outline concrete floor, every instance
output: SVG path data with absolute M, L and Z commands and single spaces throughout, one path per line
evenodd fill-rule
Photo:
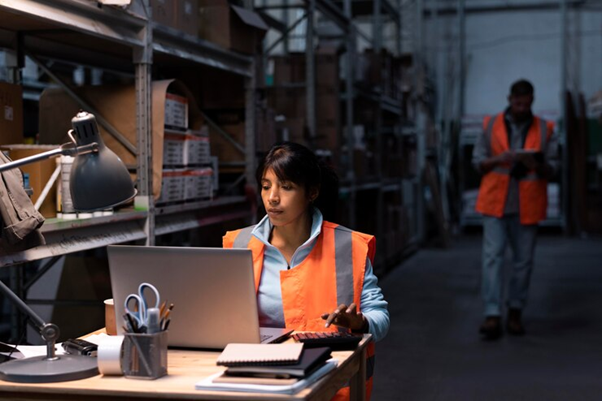
M 379 282 L 390 305 L 391 328 L 387 337 L 377 345 L 373 400 L 600 400 L 602 396 L 602 238 L 585 240 L 548 235 L 539 236 L 529 302 L 523 314 L 527 335 L 523 337 L 503 336 L 499 341 L 487 342 L 480 339 L 478 329 L 482 319 L 480 294 L 480 265 L 481 235 L 471 235 L 455 239 L 450 249 L 422 249 Z

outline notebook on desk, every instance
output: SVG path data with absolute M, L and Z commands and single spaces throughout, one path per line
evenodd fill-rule
M 304 378 L 331 358 L 331 349 L 327 347 L 319 347 L 321 348 L 303 349 L 299 359 L 298 363 L 294 364 L 253 365 L 229 366 L 225 372 L 227 377 L 238 377 L 247 378 L 251 377 L 268 378 Z M 227 382 L 224 378 L 223 382 Z
M 124 299 L 130 294 L 137 292 L 140 283 L 148 282 L 157 287 L 163 301 L 174 304 L 169 329 L 169 346 L 192 348 L 223 349 L 228 343 L 264 343 L 277 342 L 292 332 L 276 328 L 260 328 L 259 324 L 253 272 L 251 251 L 243 249 L 200 248 L 184 247 L 107 246 L 118 333 L 123 334 Z
M 225 348 L 218 358 L 215 364 L 231 367 L 240 366 L 263 365 L 296 364 L 298 362 L 303 350 L 303 345 L 298 343 L 271 344 L 257 344 L 235 343 L 230 343 Z

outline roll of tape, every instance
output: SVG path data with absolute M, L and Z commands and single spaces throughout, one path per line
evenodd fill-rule
M 106 375 L 122 375 L 123 373 L 121 365 L 122 347 L 124 336 L 111 336 L 99 344 L 97 357 L 98 363 L 98 368 L 101 374 Z

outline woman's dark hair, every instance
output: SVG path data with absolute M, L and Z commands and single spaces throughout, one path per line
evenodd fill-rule
M 319 158 L 309 149 L 302 145 L 292 142 L 282 142 L 274 145 L 258 165 L 256 172 L 257 182 L 261 192 L 261 181 L 266 170 L 271 168 L 279 179 L 289 181 L 304 187 L 307 193 L 313 188 L 318 188 L 319 195 L 313 204 L 322 212 L 326 220 L 334 220 L 338 195 L 338 177 L 332 168 Z

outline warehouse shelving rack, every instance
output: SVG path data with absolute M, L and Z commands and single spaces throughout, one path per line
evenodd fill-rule
M 157 236 L 206 226 L 235 219 L 253 220 L 252 206 L 244 196 L 221 197 L 213 200 L 161 207 L 154 205 L 152 192 L 151 121 L 151 69 L 153 65 L 164 66 L 206 66 L 245 77 L 246 109 L 244 175 L 248 184 L 253 185 L 255 124 L 254 115 L 255 91 L 255 58 L 236 53 L 179 31 L 153 22 L 148 0 L 135 0 L 126 8 L 105 5 L 85 0 L 0 0 L 0 49 L 10 53 L 13 64 L 9 66 L 13 83 L 20 83 L 20 69 L 24 67 L 25 55 L 30 55 L 41 64 L 46 60 L 56 60 L 135 75 L 137 109 L 132 117 L 136 119 L 137 143 L 127 145 L 137 156 L 137 195 L 134 208 L 125 208 L 116 211 L 113 215 L 74 220 L 48 219 L 41 229 L 46 239 L 46 245 L 15 253 L 0 253 L 0 267 L 14 266 L 12 284 L 22 298 L 22 279 L 17 265 L 47 258 L 54 263 L 58 256 L 124 242 L 139 241 L 152 246 Z M 101 125 L 102 116 L 96 115 Z
M 355 0 L 334 1 L 330 0 L 307 0 L 300 2 L 255 0 L 255 5 L 263 11 L 293 8 L 301 8 L 306 12 L 301 19 L 305 20 L 306 32 L 305 45 L 306 63 L 306 78 L 304 83 L 307 96 L 307 126 L 310 137 L 316 137 L 316 103 L 315 50 L 313 45 L 316 40 L 314 21 L 316 14 L 334 23 L 343 34 L 342 39 L 345 49 L 344 91 L 341 95 L 345 119 L 342 125 L 346 130 L 341 129 L 340 144 L 345 147 L 346 153 L 342 170 L 340 195 L 347 200 L 347 218 L 342 223 L 356 229 L 357 205 L 357 198 L 367 192 L 373 195 L 374 201 L 370 209 L 376 211 L 375 221 L 376 225 L 375 235 L 379 240 L 379 255 L 383 257 L 376 263 L 375 271 L 380 274 L 414 250 L 423 239 L 422 173 L 424 154 L 424 130 L 418 121 L 404 119 L 401 101 L 388 96 L 377 88 L 360 88 L 354 82 L 354 68 L 358 36 L 369 42 L 376 54 L 383 48 L 383 19 L 388 18 L 395 25 L 395 54 L 402 55 L 402 15 L 406 2 L 398 0 L 377 0 L 373 1 Z M 375 137 L 376 169 L 374 176 L 359 180 L 354 174 L 353 127 L 355 123 L 354 106 L 358 100 L 370 103 L 376 110 L 372 133 Z M 403 144 L 415 144 L 418 153 L 414 176 L 409 177 L 383 178 L 381 158 L 385 152 L 383 141 L 384 135 L 393 135 Z M 385 197 L 392 194 L 398 195 L 404 207 L 409 208 L 410 228 L 411 232 L 404 248 L 387 242 L 383 210 Z M 299 19 L 289 27 L 281 30 L 283 36 L 266 48 L 273 51 L 276 43 L 283 43 L 284 52 L 288 51 L 286 36 L 299 24 Z M 359 29 L 356 22 L 357 18 L 371 21 L 372 35 L 367 35 Z M 384 126 L 383 117 L 386 113 L 394 115 L 395 125 Z M 281 23 L 286 26 L 288 17 Z

